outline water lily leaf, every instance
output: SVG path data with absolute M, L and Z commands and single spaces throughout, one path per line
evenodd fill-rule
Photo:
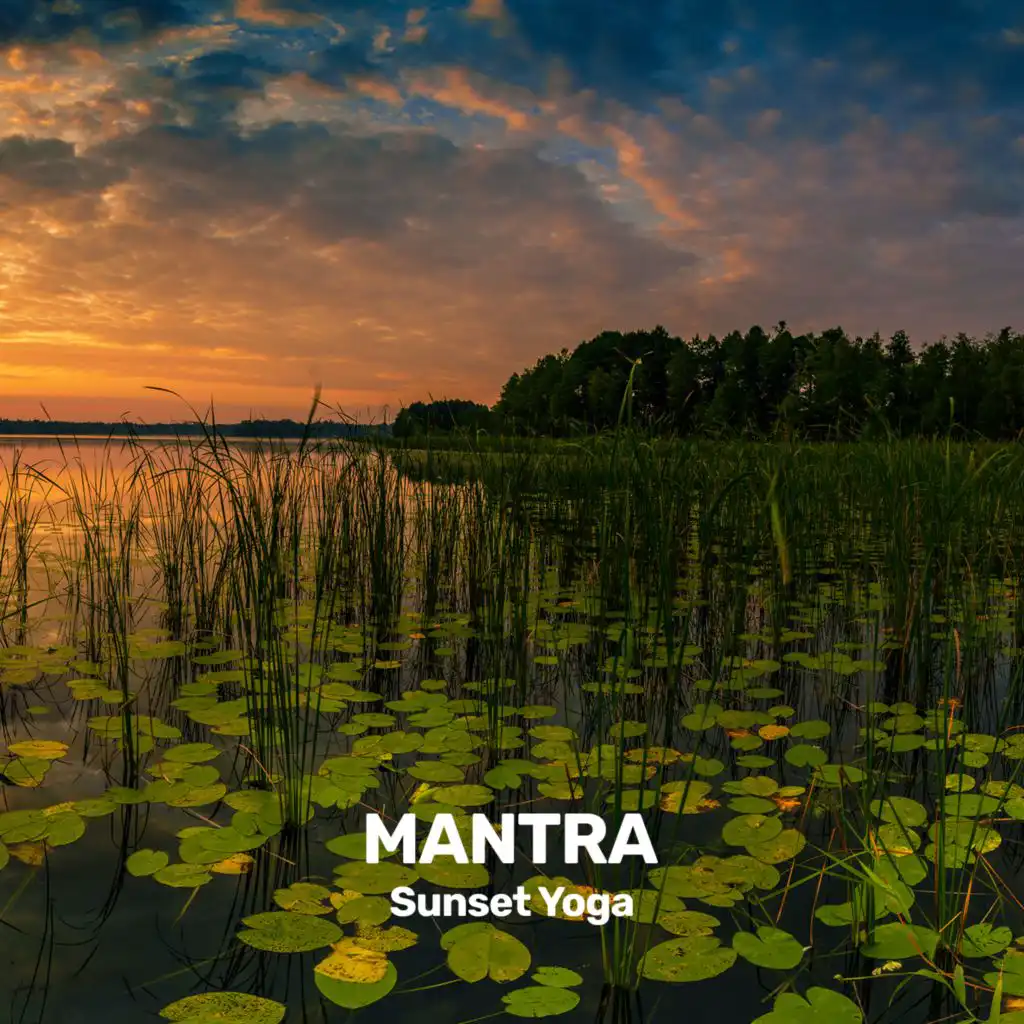
M 736 962 L 737 954 L 735 950 L 721 945 L 718 939 L 710 936 L 692 936 L 665 941 L 651 948 L 642 958 L 638 968 L 641 975 L 651 980 L 670 982 L 691 982 L 709 979 L 725 972 Z
M 468 889 L 486 886 L 491 876 L 484 864 L 459 864 L 450 856 L 436 856 L 431 863 L 418 863 L 417 869 L 420 876 L 428 882 L 441 887 L 455 889 Z
M 824 764 L 815 768 L 814 775 L 815 782 L 820 786 L 830 788 L 836 788 L 843 785 L 856 785 L 866 777 L 864 771 L 852 765 L 832 764 Z
M 352 938 L 345 938 L 333 944 L 332 953 L 315 965 L 315 971 L 332 980 L 360 984 L 371 985 L 385 979 L 389 962 L 383 953 L 358 945 Z
M 141 849 L 136 851 L 127 858 L 125 866 L 127 871 L 135 877 L 143 877 L 155 874 L 159 870 L 167 866 L 170 858 L 166 852 L 149 849 Z
M 488 977 L 497 982 L 512 981 L 522 976 L 530 968 L 531 958 L 529 950 L 521 941 L 487 923 L 482 922 L 459 926 L 445 933 L 442 939 L 442 947 L 448 950 L 447 963 L 453 973 L 463 980 L 474 983 Z
M 828 722 L 820 720 L 809 720 L 794 724 L 791 728 L 790 733 L 794 738 L 809 739 L 820 739 L 829 735 L 831 731 L 831 727 Z
M 235 853 L 224 859 L 210 865 L 209 869 L 212 873 L 235 876 L 244 874 L 251 870 L 255 862 L 254 858 L 246 853 Z
M 745 846 L 770 840 L 778 836 L 783 830 L 782 822 L 776 817 L 768 817 L 762 814 L 743 814 L 726 823 L 722 830 L 722 838 L 725 843 L 734 846 Z
M 383 928 L 362 921 L 358 921 L 355 941 L 359 946 L 382 953 L 404 950 L 413 946 L 418 942 L 418 935 L 411 930 L 398 926 Z
M 243 942 L 254 948 L 268 952 L 295 953 L 311 951 L 331 945 L 342 938 L 342 931 L 335 923 L 320 917 L 283 911 L 270 911 L 246 917 L 241 922 L 247 927 L 236 936 Z
M 314 981 L 317 988 L 327 1001 L 347 1009 L 357 1009 L 373 1004 L 388 995 L 394 987 L 398 978 L 397 971 L 392 963 L 387 961 L 383 978 L 373 983 L 361 983 L 334 979 L 318 969 L 314 968 Z
M 961 955 L 967 958 L 982 958 L 994 956 L 1001 952 L 1010 945 L 1013 940 L 1013 934 L 1010 928 L 1003 926 L 995 926 L 988 924 L 976 924 L 965 929 L 961 951 Z
M 870 809 L 872 814 L 879 817 L 885 822 L 890 822 L 910 828 L 919 827 L 925 824 L 928 820 L 928 815 L 924 806 L 917 801 L 909 798 L 896 796 L 888 796 L 883 800 L 871 800 Z
M 212 881 L 212 875 L 205 871 L 203 865 L 181 863 L 166 866 L 154 872 L 151 877 L 159 883 L 170 887 L 195 888 Z
M 983 816 L 989 816 L 995 812 L 1001 803 L 1000 798 L 979 793 L 955 793 L 946 796 L 943 801 L 943 810 L 946 815 L 956 818 L 973 818 Z
M 390 900 L 382 896 L 361 896 L 353 891 L 348 898 L 344 898 L 344 902 L 337 903 L 337 920 L 343 924 L 355 922 L 365 923 L 371 925 L 379 925 L 387 921 L 392 915 L 392 909 Z
M 583 978 L 578 973 L 567 968 L 555 966 L 538 967 L 531 976 L 531 980 L 541 985 L 559 988 L 570 988 L 582 984 Z
M 342 864 L 337 870 L 335 881 L 344 888 L 351 889 L 365 895 L 389 893 L 396 887 L 409 885 L 419 877 L 417 871 L 409 866 L 385 862 L 376 864 L 369 864 L 357 862 Z
M 434 793 L 434 799 L 438 802 L 459 806 L 480 806 L 492 802 L 494 798 L 494 793 L 488 786 L 478 785 L 457 785 L 437 789 Z
M 233 992 L 213 992 L 187 997 L 166 1006 L 159 1013 L 165 1019 L 176 1022 L 206 1022 L 219 1021 L 228 1024 L 279 1024 L 284 1018 L 287 1007 L 272 1000 L 249 994 Z
M 811 987 L 804 998 L 792 992 L 782 993 L 777 997 L 772 1011 L 757 1018 L 752 1024 L 861 1024 L 863 1016 L 858 1006 L 840 993 L 820 987 Z
M 129 805 L 140 804 L 146 802 L 148 798 L 140 791 L 131 787 L 117 786 L 112 786 L 107 789 L 104 795 L 107 798 L 114 801 L 117 805 Z
M 421 781 L 442 783 L 447 782 L 462 782 L 465 773 L 457 767 L 442 761 L 418 761 L 406 771 L 410 776 Z
M 658 915 L 657 924 L 672 934 L 681 937 L 704 935 L 711 935 L 713 931 L 720 923 L 719 919 L 703 912 L 679 909 L 667 911 Z
M 661 787 L 660 809 L 670 813 L 697 814 L 709 809 L 707 799 L 712 789 L 712 784 L 700 780 L 670 782 Z
M 1024 997 L 1024 952 L 1010 949 L 1004 956 L 1001 961 L 994 961 L 997 968 L 1001 967 L 1001 972 L 994 971 L 984 975 L 984 980 L 987 985 L 994 987 L 1002 980 L 1003 994 L 1019 997 Z M 1012 1014 L 1005 1014 L 1000 1017 L 1001 1021 Z
M 534 1019 L 564 1014 L 576 1008 L 580 1001 L 579 995 L 566 987 L 556 987 L 544 983 L 515 990 L 506 994 L 502 998 L 507 1014 L 521 1018 Z
M 84 818 L 98 818 L 112 813 L 118 808 L 116 802 L 105 796 L 96 798 L 89 798 L 71 802 L 69 808 Z
M 770 839 L 754 843 L 747 844 L 747 852 L 753 857 L 765 864 L 774 865 L 796 857 L 806 845 L 806 837 L 800 830 L 792 828 L 783 830 Z
M 32 758 L 44 760 L 58 760 L 67 754 L 69 748 L 67 744 L 56 741 L 40 739 L 34 739 L 16 742 L 8 746 L 9 753 L 25 758 Z
M 326 849 L 331 853 L 354 860 L 365 861 L 367 852 L 366 847 L 366 832 L 357 832 L 335 837 L 326 843 Z M 398 850 L 388 851 L 378 844 L 378 856 L 382 858 L 389 858 L 397 855 Z
M 774 802 L 766 798 L 751 796 L 743 796 L 734 798 L 728 802 L 729 809 L 740 814 L 758 814 L 763 815 L 774 812 L 777 808 Z
M 577 733 L 572 729 L 566 726 L 556 725 L 539 725 L 532 727 L 529 731 L 529 735 L 537 739 L 547 741 L 551 740 L 558 741 L 567 741 L 577 739 Z
M 187 788 L 182 792 L 177 792 L 165 798 L 166 805 L 174 807 L 197 807 L 214 803 L 222 799 L 227 794 L 227 786 L 222 783 L 216 783 L 200 786 L 193 786 L 186 782 L 181 783 Z
M 44 758 L 31 758 L 21 757 L 10 761 L 0 774 L 6 777 L 8 781 L 18 786 L 26 788 L 34 788 L 40 786 L 52 765 L 52 761 Z
M 505 788 L 516 789 L 521 785 L 521 776 L 510 767 L 506 765 L 498 765 L 486 772 L 483 778 L 485 783 L 493 789 L 501 789 Z
M 86 827 L 84 819 L 73 811 L 64 811 L 49 818 L 45 835 L 45 839 L 48 845 L 54 847 L 72 844 L 84 834 Z M 44 810 L 44 815 L 48 814 Z
M 197 764 L 209 761 L 218 756 L 220 751 L 213 744 L 202 742 L 179 744 L 163 752 L 164 758 L 169 761 L 190 764 Z
M 321 916 L 331 913 L 334 908 L 329 901 L 331 890 L 323 886 L 311 883 L 296 882 L 285 888 L 274 890 L 273 900 L 282 909 L 296 913 Z
M 934 958 L 939 938 L 938 933 L 924 926 L 909 925 L 901 922 L 889 922 L 875 927 L 873 940 L 864 944 L 861 948 L 864 955 L 873 959 L 890 960 L 904 960 L 923 955 L 930 960 Z
M 0 835 L 7 843 L 14 843 L 39 839 L 45 834 L 49 825 L 49 821 L 40 810 L 17 810 L 0 813 Z
M 654 924 L 656 913 L 659 914 L 684 910 L 684 904 L 677 896 L 651 889 L 638 888 L 630 890 L 622 890 L 620 894 L 629 895 L 633 901 L 633 909 L 632 918 L 644 924 Z
M 716 758 L 708 758 L 696 757 L 693 762 L 693 770 L 695 774 L 705 777 L 715 777 L 726 769 L 723 762 Z
M 785 931 L 767 926 L 758 927 L 756 935 L 746 932 L 739 932 L 734 935 L 732 941 L 733 947 L 740 956 L 759 967 L 781 970 L 787 970 L 796 967 L 803 958 L 803 947 L 792 935 Z

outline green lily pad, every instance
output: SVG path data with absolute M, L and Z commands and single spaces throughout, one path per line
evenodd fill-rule
M 510 1015 L 522 1018 L 534 1019 L 564 1014 L 576 1008 L 580 1001 L 579 995 L 568 988 L 542 984 L 515 990 L 504 995 L 501 1000 L 505 1005 L 505 1012 Z
M 994 926 L 990 924 L 976 924 L 965 929 L 961 951 L 961 955 L 966 958 L 984 958 L 994 956 L 1006 949 L 1013 940 L 1013 934 L 1010 928 L 1003 926 Z
M 161 884 L 171 887 L 186 888 L 195 888 L 212 881 L 212 875 L 204 870 L 203 866 L 196 864 L 182 863 L 178 864 L 172 864 L 159 869 L 152 874 L 153 879 Z
M 468 889 L 477 888 L 487 885 L 491 876 L 484 864 L 459 864 L 451 856 L 438 856 L 430 863 L 418 863 L 417 869 L 420 876 L 429 883 L 445 888 L 456 889 Z
M 127 858 L 125 865 L 128 873 L 136 877 L 143 877 L 155 874 L 155 873 L 168 865 L 169 857 L 166 852 L 149 849 L 141 849 L 136 851 Z
M 924 806 L 917 801 L 909 798 L 896 796 L 888 796 L 883 800 L 873 800 L 870 805 L 871 813 L 885 822 L 894 823 L 909 828 L 920 827 L 928 821 L 928 815 Z
M 538 967 L 530 979 L 540 985 L 558 988 L 570 988 L 582 984 L 583 978 L 578 973 L 567 968 L 555 966 Z
M 352 860 L 365 861 L 366 857 L 366 832 L 357 832 L 335 837 L 326 843 L 326 849 L 331 853 L 348 858 Z M 387 851 L 378 843 L 378 853 L 380 857 L 386 858 L 395 856 L 398 851 Z
M 862 1024 L 863 1014 L 855 1003 L 840 993 L 820 987 L 810 987 L 804 997 L 787 991 L 777 997 L 772 1011 L 757 1018 L 752 1024 Z
M 385 975 L 373 983 L 363 983 L 339 980 L 327 976 L 320 971 L 314 970 L 314 981 L 317 988 L 327 1001 L 346 1009 L 355 1010 L 375 1003 L 389 994 L 394 988 L 398 978 L 397 970 L 390 961 L 386 964 Z
M 494 791 L 487 786 L 481 785 L 456 785 L 437 789 L 432 795 L 437 802 L 458 806 L 480 806 L 492 802 L 494 798 Z
M 335 923 L 320 917 L 283 911 L 271 911 L 249 916 L 241 921 L 247 928 L 238 933 L 239 940 L 256 949 L 269 952 L 296 953 L 311 951 L 331 945 L 342 937 L 342 931 Z
M 279 1024 L 284 1018 L 286 1007 L 272 1000 L 249 994 L 233 992 L 210 992 L 181 999 L 163 1008 L 159 1014 L 166 1019 L 175 1022 L 193 1022 L 205 1024 L 216 1021 L 226 1024 Z
M 741 815 L 727 822 L 722 831 L 722 840 L 730 846 L 747 846 L 751 844 L 766 842 L 778 836 L 783 830 L 782 822 L 777 818 L 754 813 Z
M 796 857 L 806 845 L 806 837 L 800 830 L 793 828 L 782 830 L 769 839 L 747 844 L 747 852 L 753 857 L 762 863 L 771 865 L 778 864 Z
M 336 882 L 343 887 L 367 895 L 390 893 L 394 888 L 409 885 L 419 877 L 416 870 L 408 866 L 386 862 L 375 864 L 352 862 L 341 865 L 337 870 Z
M 901 922 L 892 922 L 875 927 L 873 940 L 862 945 L 862 953 L 871 959 L 892 960 L 904 960 L 923 955 L 930 960 L 934 958 L 939 938 L 938 933 L 931 929 L 923 926 L 908 925 Z
M 418 761 L 406 771 L 410 776 L 420 781 L 444 783 L 455 782 L 462 782 L 465 774 L 460 768 L 442 761 Z
M 767 926 L 758 927 L 756 935 L 746 932 L 738 932 L 733 937 L 733 947 L 740 956 L 759 967 L 781 970 L 787 970 L 796 967 L 803 958 L 803 947 L 792 935 L 785 931 Z
M 442 936 L 441 946 L 448 951 L 447 964 L 454 974 L 463 980 L 474 983 L 488 977 L 497 982 L 513 981 L 522 976 L 530 968 L 531 958 L 529 950 L 519 939 L 485 922 L 473 922 L 452 928 Z
M 371 925 L 381 925 L 392 917 L 392 908 L 390 900 L 382 896 L 360 896 L 343 903 L 337 912 L 337 920 L 343 924 L 359 922 Z
M 670 982 L 691 982 L 705 980 L 722 974 L 734 964 L 737 958 L 736 950 L 721 945 L 719 939 L 709 936 L 691 936 L 666 941 L 650 948 L 641 960 L 638 968 L 642 976 L 651 980 Z

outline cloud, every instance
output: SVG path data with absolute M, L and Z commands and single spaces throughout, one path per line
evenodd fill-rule
M 0 45 L 14 42 L 45 43 L 66 39 L 84 31 L 104 41 L 119 42 L 138 39 L 168 27 L 189 24 L 196 19 L 196 5 L 176 0 L 45 0 L 6 0 L 0 8 Z M 203 16 L 208 17 L 224 10 L 226 6 L 214 0 L 203 5 Z
M 77 156 L 73 145 L 58 139 L 32 139 L 16 135 L 0 140 L 0 178 L 5 178 L 30 192 L 69 195 L 98 192 L 127 175 L 123 168 L 115 168 L 96 160 Z
M 915 0 L 906 5 L 758 5 L 738 1 L 628 4 L 478 0 L 429 4 L 379 0 L 249 0 L 131 5 L 108 1 L 58 14 L 48 5 L 0 6 L 6 48 L 0 71 L 0 346 L 19 393 L 108 394 L 120 404 L 150 382 L 178 388 L 193 396 L 299 414 L 318 380 L 340 401 L 362 407 L 447 393 L 491 402 L 509 373 L 604 329 L 664 325 L 683 335 L 786 320 L 799 330 L 840 323 L 859 333 L 907 327 L 915 338 L 1002 326 L 1024 312 L 1016 270 L 1024 261 L 1024 116 L 1011 5 L 951 3 L 938 12 Z

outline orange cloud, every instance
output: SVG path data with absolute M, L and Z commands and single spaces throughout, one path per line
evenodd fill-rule
M 503 121 L 509 129 L 525 130 L 531 125 L 531 116 L 520 107 L 495 96 L 487 95 L 473 82 L 478 82 L 493 89 L 493 85 L 481 76 L 473 75 L 464 67 L 447 67 L 434 74 L 414 77 L 408 83 L 409 91 L 468 114 L 483 114 Z M 521 96 L 527 95 L 525 90 L 517 90 Z
M 273 0 L 235 0 L 234 18 L 238 20 L 273 25 L 279 27 L 301 27 L 316 24 L 324 20 L 322 16 L 302 13 L 297 11 L 277 7 Z
M 605 125 L 604 130 L 606 138 L 611 142 L 616 154 L 620 174 L 641 188 L 645 196 L 657 213 L 665 219 L 669 228 L 690 231 L 700 230 L 703 225 L 700 219 L 682 204 L 679 192 L 670 185 L 650 172 L 647 166 L 644 151 L 637 141 L 625 131 L 613 125 Z
M 375 100 L 397 106 L 401 106 L 404 101 L 401 91 L 389 82 L 381 78 L 365 76 L 349 78 L 348 84 L 354 88 L 359 94 Z
M 497 21 L 503 19 L 506 15 L 503 0 L 471 0 L 470 6 L 466 10 L 466 16 L 472 18 Z
M 408 43 L 418 43 L 423 41 L 427 34 L 427 27 L 422 22 L 427 12 L 425 8 L 412 8 L 407 12 L 406 21 L 406 27 L 401 41 Z

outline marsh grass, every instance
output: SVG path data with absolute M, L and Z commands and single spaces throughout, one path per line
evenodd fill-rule
M 601 967 L 586 979 L 598 1018 L 618 1024 L 655 1015 L 676 984 L 723 972 L 740 955 L 769 975 L 768 996 L 823 983 L 846 992 L 854 1013 L 901 1015 L 914 1000 L 928 1019 L 982 1020 L 1018 982 L 1012 941 L 1000 946 L 981 925 L 1024 931 L 1018 831 L 1024 815 L 1024 747 L 1014 739 L 1023 720 L 1024 613 L 1018 587 L 1024 549 L 1024 456 L 1019 448 L 937 442 L 767 445 L 663 442 L 632 429 L 627 395 L 616 431 L 583 441 L 521 447 L 505 440 L 418 452 L 360 441 L 232 444 L 210 420 L 203 439 L 108 449 L 87 467 L 71 445 L 59 472 L 10 463 L 0 504 L 0 622 L 5 630 L 1 696 L 39 684 L 57 655 L 33 641 L 32 564 L 47 515 L 59 540 L 42 603 L 66 610 L 69 653 L 58 666 L 92 712 L 84 734 L 103 749 L 111 778 L 155 804 L 164 798 L 254 855 L 238 885 L 222 944 L 222 982 L 277 990 L 273 965 L 234 940 L 238 917 L 266 910 L 293 883 L 313 883 L 312 837 L 357 832 L 366 813 L 438 812 L 453 787 L 468 810 L 593 809 L 614 828 L 624 812 L 643 811 L 662 858 L 657 876 L 639 864 L 578 866 L 572 883 L 596 891 L 647 891 L 643 912 L 585 934 Z M 688 914 L 694 901 L 715 911 L 736 934 L 774 928 L 791 939 L 784 955 L 725 941 Z M 167 756 L 179 738 L 231 763 L 222 783 Z M 186 910 L 211 876 L 187 871 L 185 835 L 179 874 L 154 877 L 187 888 Z M 122 845 L 141 839 L 130 804 L 120 805 Z M 743 828 L 783 830 L 788 847 L 765 846 Z M 13 777 L 41 782 L 42 767 L 23 758 Z M 517 880 L 489 862 L 486 886 Z M 587 929 L 586 924 L 534 921 L 533 928 Z M 317 992 L 332 1002 L 349 996 L 318 981 Z M 337 891 L 360 879 L 339 867 Z

